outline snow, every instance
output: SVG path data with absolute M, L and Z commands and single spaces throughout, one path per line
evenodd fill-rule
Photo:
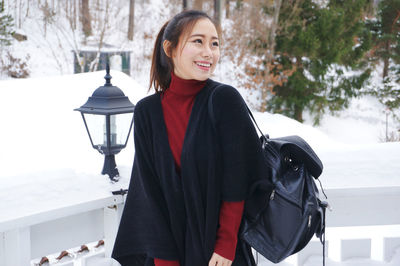
M 5 126 L 1 132 L 2 144 L 3 149 L 0 155 L 0 160 L 4 162 L 0 176 L 10 176 L 44 170 L 64 168 L 68 167 L 84 171 L 92 166 L 100 168 L 102 155 L 92 150 L 88 136 L 80 114 L 72 109 L 82 106 L 97 87 L 104 85 L 104 79 L 105 71 L 92 73 L 60 76 L 56 77 L 1 81 L 0 89 L 2 96 L 0 100 L 0 107 L 2 111 L 1 122 Z M 112 79 L 111 83 L 123 90 L 126 95 L 134 104 L 146 94 L 146 90 L 125 74 L 111 70 Z M 130 138 L 127 149 L 117 157 L 117 162 L 123 162 L 127 165 L 131 163 L 133 152 Z M 25 167 L 20 167 L 23 161 Z

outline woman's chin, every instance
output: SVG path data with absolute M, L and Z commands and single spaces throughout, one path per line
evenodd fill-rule
M 211 72 L 203 72 L 205 73 L 200 73 L 196 74 L 194 79 L 201 81 L 204 81 L 211 77 Z

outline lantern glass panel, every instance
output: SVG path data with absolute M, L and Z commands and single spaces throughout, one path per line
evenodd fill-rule
M 133 113 L 126 113 L 122 114 L 112 115 L 110 117 L 110 126 L 111 146 L 121 146 L 119 145 L 125 146 L 127 140 L 131 125 L 133 117 Z
M 91 137 L 93 146 L 106 146 L 106 116 L 104 115 L 90 114 L 84 114 L 85 119 L 88 130 Z

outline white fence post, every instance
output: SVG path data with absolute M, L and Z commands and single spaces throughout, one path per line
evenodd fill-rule
M 371 259 L 379 261 L 384 261 L 384 241 L 383 237 L 377 237 L 372 239 L 371 240 Z
M 116 205 L 105 207 L 104 210 L 104 223 L 105 245 L 105 257 L 111 257 L 111 255 L 115 241 L 116 236 L 118 229 L 123 210 L 124 204 L 114 204 Z
M 385 237 L 383 240 L 383 247 L 382 247 L 384 254 L 384 261 L 388 262 L 392 259 L 394 254 L 395 254 L 396 249 L 399 249 L 400 247 L 400 237 L 398 236 L 396 237 Z
M 5 265 L 5 236 L 4 232 L 0 232 L 0 265 Z
M 370 259 L 371 257 L 371 239 L 344 239 L 346 240 L 342 240 L 341 261 L 352 258 L 359 258 Z
M 25 266 L 30 265 L 31 255 L 30 227 L 25 227 L 11 230 L 4 232 L 2 242 L 3 240 L 4 254 L 3 262 L 4 260 L 4 266 Z

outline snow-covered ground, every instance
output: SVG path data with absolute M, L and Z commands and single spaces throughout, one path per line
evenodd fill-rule
M 80 33 L 69 30 L 66 19 L 61 17 L 47 26 L 45 35 L 39 9 L 31 7 L 30 12 L 23 20 L 22 27 L 18 31 L 28 36 L 28 42 L 14 42 L 11 52 L 22 58 L 30 54 L 29 67 L 32 78 L 16 80 L 0 75 L 0 108 L 1 138 L 0 160 L 1 164 L 0 177 L 0 223 L 8 218 L 35 213 L 86 200 L 102 197 L 117 189 L 127 187 L 134 153 L 134 147 L 131 135 L 126 149 L 115 157 L 121 174 L 119 183 L 110 183 L 108 177 L 100 175 L 104 157 L 91 147 L 81 116 L 72 109 L 82 106 L 96 88 L 103 85 L 105 72 L 98 72 L 73 75 L 71 50 L 79 48 Z M 400 143 L 380 143 L 385 135 L 385 108 L 372 96 L 352 100 L 349 108 L 334 115 L 325 115 L 318 127 L 311 126 L 311 120 L 306 116 L 304 125 L 279 114 L 253 112 L 262 130 L 273 138 L 293 134 L 299 135 L 309 142 L 324 162 L 324 172 L 320 179 L 326 188 L 390 186 L 400 186 Z M 112 18 L 104 41 L 120 48 L 132 50 L 131 77 L 111 69 L 112 83 L 122 89 L 134 104 L 147 94 L 148 76 L 150 65 L 150 57 L 154 39 L 159 28 L 178 8 L 160 0 L 137 1 L 134 41 L 126 41 L 127 14 L 128 10 L 124 1 L 116 1 L 109 14 Z M 216 80 L 234 85 L 250 104 L 253 99 L 246 90 L 240 87 L 236 78 L 237 66 L 222 58 L 214 76 Z M 391 263 L 386 264 L 353 260 L 340 264 L 328 261 L 329 266 L 355 266 L 400 265 L 400 255 L 398 251 Z M 389 132 L 397 132 L 399 126 L 389 116 Z M 308 266 L 320 265 L 310 258 Z M 104 260 L 97 265 L 110 265 Z M 94 29 L 101 29 L 101 25 L 95 25 Z

